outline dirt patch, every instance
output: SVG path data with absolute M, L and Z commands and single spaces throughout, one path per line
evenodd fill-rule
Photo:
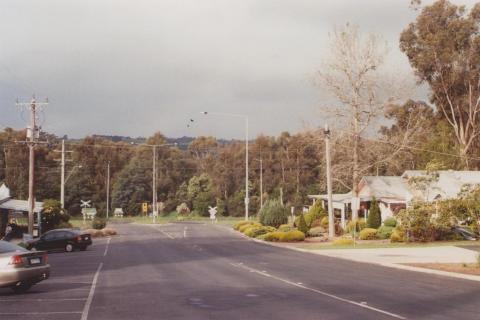
M 476 275 L 480 276 L 480 266 L 477 264 L 469 264 L 437 263 L 411 263 L 409 264 L 402 264 L 404 265 L 423 268 L 443 271 L 459 273 L 471 275 Z

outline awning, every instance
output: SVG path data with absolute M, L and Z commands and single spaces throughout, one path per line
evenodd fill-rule
M 28 212 L 29 210 L 29 205 L 28 201 L 24 200 L 9 199 L 4 202 L 0 204 L 0 209 L 19 211 Z M 38 213 L 42 210 L 43 206 L 43 202 L 35 202 L 34 212 Z

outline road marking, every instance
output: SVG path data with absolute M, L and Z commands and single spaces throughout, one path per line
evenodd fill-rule
M 188 227 L 186 227 L 184 228 L 183 237 L 186 238 L 187 236 L 187 231 Z
M 239 263 L 230 263 L 232 266 L 249 271 L 250 272 L 256 273 L 265 277 L 271 278 L 293 286 L 319 294 L 325 296 L 329 297 L 336 300 L 350 304 L 373 311 L 395 318 L 400 319 L 408 319 L 404 317 L 378 308 L 373 307 L 351 300 L 344 298 L 319 290 L 305 286 L 276 276 L 271 275 L 261 271 L 244 265 Z
M 111 239 L 112 238 L 108 238 L 105 250 L 103 256 L 105 257 L 107 255 Z
M 69 298 L 49 299 L 45 299 L 41 298 L 39 299 L 0 299 L 0 302 L 46 302 L 69 301 L 85 301 L 88 299 L 84 298 Z
M 100 272 L 103 266 L 103 262 L 102 264 L 101 262 L 95 274 L 89 294 L 83 310 L 81 320 L 86 320 L 88 319 L 88 315 L 93 298 L 96 286 Z
M 83 312 L 79 311 L 67 311 L 63 312 L 59 311 L 61 312 L 24 312 L 6 313 L 0 313 L 0 315 L 14 315 L 12 316 L 19 315 L 47 315 L 66 314 L 80 314 Z
M 175 239 L 175 237 L 159 228 L 157 226 L 151 225 L 147 225 L 152 227 L 159 231 L 166 236 L 171 239 Z

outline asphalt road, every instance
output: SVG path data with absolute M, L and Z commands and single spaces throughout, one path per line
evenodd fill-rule
M 164 226 L 143 226 L 128 224 L 117 225 L 121 235 L 108 240 L 99 240 L 86 252 L 51 254 L 52 275 L 50 279 L 34 287 L 29 294 L 13 295 L 6 290 L 0 290 L 0 319 L 82 319 L 190 319 L 194 320 L 213 319 L 289 319 L 476 319 L 480 319 L 480 283 L 387 268 L 288 250 L 250 241 L 224 227 L 191 223 L 177 223 Z

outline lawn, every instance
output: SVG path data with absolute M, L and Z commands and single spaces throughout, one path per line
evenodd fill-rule
M 167 215 L 162 215 L 156 218 L 156 224 L 164 224 L 174 222 L 184 221 L 203 222 L 212 222 L 208 217 L 201 217 L 197 216 L 181 218 L 178 217 L 175 211 Z M 129 216 L 122 218 L 112 218 L 108 220 L 112 222 L 123 223 L 153 224 L 153 218 L 148 216 Z M 218 224 L 229 226 L 233 226 L 237 222 L 245 219 L 242 217 L 220 217 L 216 220 Z
M 387 241 L 374 241 L 359 241 L 354 245 L 334 245 L 329 242 L 317 243 L 307 242 L 291 244 L 288 245 L 303 249 L 310 250 L 320 250 L 343 249 L 364 249 L 387 248 L 406 248 L 410 247 L 414 248 L 419 247 L 427 247 L 450 246 L 476 246 L 480 245 L 479 241 L 441 241 L 422 243 L 417 242 L 413 243 L 390 243 L 387 239 Z

